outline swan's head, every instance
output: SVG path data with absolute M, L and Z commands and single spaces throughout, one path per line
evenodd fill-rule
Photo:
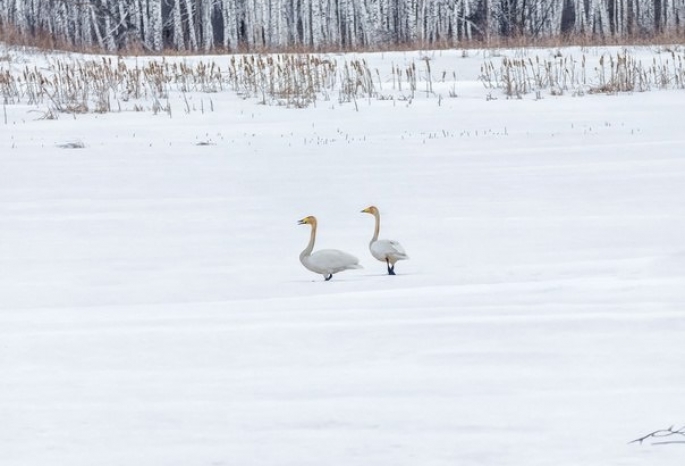
M 378 211 L 377 207 L 373 206 L 369 206 L 361 211 L 362 213 L 366 213 L 374 215 L 378 214 L 379 211 Z
M 298 224 L 301 225 L 307 224 L 312 225 L 316 225 L 316 218 L 313 216 L 308 216 L 298 221 Z

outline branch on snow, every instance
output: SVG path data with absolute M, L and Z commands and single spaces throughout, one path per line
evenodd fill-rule
M 642 444 L 645 440 L 652 439 L 659 439 L 671 437 L 675 436 L 677 438 L 683 438 L 683 440 L 661 440 L 652 442 L 653 445 L 657 445 L 672 444 L 676 443 L 679 444 L 685 444 L 685 426 L 678 429 L 675 429 L 673 425 L 667 429 L 663 429 L 657 430 L 634 440 L 628 443 L 637 443 Z

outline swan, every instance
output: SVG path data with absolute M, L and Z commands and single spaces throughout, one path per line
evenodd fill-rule
M 369 248 L 372 256 L 378 260 L 386 263 L 389 275 L 395 275 L 394 267 L 397 261 L 402 260 L 409 259 L 404 249 L 399 242 L 392 240 L 378 239 L 380 227 L 380 213 L 377 207 L 373 206 L 369 206 L 360 212 L 373 215 L 375 219 L 375 227 L 373 236 L 369 244 Z
M 307 246 L 300 254 L 299 258 L 304 267 L 315 273 L 322 274 L 327 282 L 330 280 L 334 274 L 345 270 L 362 268 L 357 258 L 352 255 L 342 251 L 334 249 L 325 249 L 312 253 L 315 241 L 317 228 L 317 219 L 313 216 L 309 216 L 297 221 L 301 225 L 307 224 L 311 226 L 311 233 L 309 242 Z

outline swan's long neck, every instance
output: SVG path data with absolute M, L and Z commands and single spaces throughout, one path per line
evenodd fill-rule
M 374 234 L 371 240 L 371 244 L 372 243 L 378 240 L 379 233 L 380 229 L 380 215 L 378 212 L 374 212 L 375 223 Z
M 317 225 L 315 223 L 311 223 L 311 230 L 310 239 L 308 244 L 306 248 L 301 252 L 300 256 L 300 260 L 302 260 L 306 257 L 310 255 L 313 249 L 315 242 Z

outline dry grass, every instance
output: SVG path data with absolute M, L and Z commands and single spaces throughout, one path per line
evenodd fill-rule
M 67 58 L 58 58 L 46 69 L 32 66 L 0 68 L 0 97 L 9 104 L 23 103 L 48 107 L 52 116 L 61 113 L 76 114 L 90 112 L 102 113 L 121 110 L 125 107 L 138 111 L 148 109 L 154 112 L 165 111 L 171 116 L 169 98 L 172 91 L 184 96 L 184 110 L 188 113 L 197 109 L 191 106 L 185 97 L 187 93 L 213 93 L 231 91 L 244 98 L 258 99 L 261 104 L 301 108 L 323 101 L 355 102 L 359 99 L 413 99 L 418 90 L 419 74 L 423 75 L 427 94 L 432 95 L 430 60 L 426 58 L 402 67 L 393 65 L 391 89 L 384 91 L 380 71 L 371 69 L 366 60 L 338 60 L 322 55 L 303 54 L 229 56 L 224 68 L 215 61 L 201 61 L 193 64 L 165 59 L 151 60 L 142 65 L 133 65 L 122 57 L 75 61 Z M 214 109 L 210 99 L 209 111 Z
M 518 59 L 502 58 L 498 67 L 490 60 L 482 65 L 480 78 L 487 89 L 501 89 L 508 98 L 520 98 L 525 94 L 535 92 L 538 99 L 545 90 L 552 95 L 560 95 L 570 92 L 574 95 L 581 95 L 588 93 L 642 92 L 653 89 L 685 89 L 685 53 L 669 50 L 645 65 L 624 51 L 613 54 L 602 54 L 595 65 L 589 64 L 587 56 L 583 54 L 579 59 L 558 55 L 553 58 L 524 58 Z
M 188 93 L 210 94 L 230 91 L 244 98 L 257 99 L 261 104 L 300 108 L 314 105 L 319 101 L 357 104 L 358 100 L 402 100 L 411 102 L 417 95 L 438 99 L 439 105 L 443 96 L 433 91 L 433 80 L 437 79 L 449 97 L 456 97 L 456 72 L 432 70 L 429 54 L 420 54 L 417 59 L 401 66 L 392 64 L 390 76 L 384 78 L 363 59 L 340 59 L 324 54 L 251 54 L 247 55 L 230 55 L 222 65 L 215 59 L 190 63 L 164 58 L 138 60 L 104 57 L 76 60 L 63 56 L 54 57 L 48 67 L 18 66 L 9 57 L 0 63 L 0 97 L 6 105 L 22 103 L 46 107 L 45 118 L 55 118 L 62 114 L 103 113 L 124 110 L 162 112 L 172 116 L 171 94 L 181 95 L 184 113 L 214 111 L 213 100 L 208 101 L 188 99 Z M 531 56 L 532 52 L 517 53 L 521 58 L 505 58 L 484 61 L 479 79 L 488 90 L 500 90 L 510 99 L 534 92 L 539 99 L 544 91 L 552 95 L 644 91 L 652 89 L 685 89 L 685 54 L 681 48 L 665 48 L 651 63 L 645 64 L 630 56 L 627 51 L 580 57 L 564 56 L 560 50 L 551 57 Z M 455 81 L 450 87 L 449 78 Z

